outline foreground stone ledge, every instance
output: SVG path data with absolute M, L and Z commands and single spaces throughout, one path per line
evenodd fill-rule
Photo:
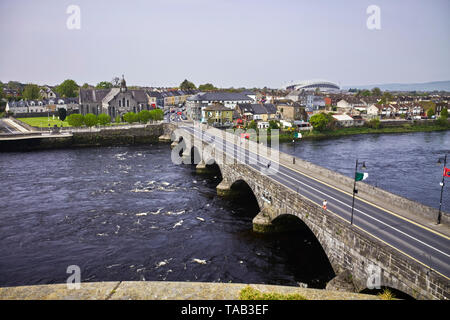
M 41 285 L 0 288 L 0 300 L 237 300 L 241 289 L 249 284 L 227 283 L 180 282 L 124 281 L 126 282 L 101 282 L 81 283 L 80 289 L 68 289 L 66 284 Z M 258 284 L 250 284 L 251 287 L 265 293 L 274 292 L 285 294 L 297 293 L 304 296 L 309 300 L 379 300 L 376 296 L 372 295 L 344 292 L 286 286 Z

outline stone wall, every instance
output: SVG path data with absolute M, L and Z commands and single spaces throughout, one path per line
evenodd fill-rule
M 281 215 L 289 214 L 297 217 L 303 221 L 315 235 L 327 255 L 336 274 L 349 270 L 353 279 L 354 286 L 360 291 L 367 287 L 367 281 L 371 275 L 371 270 L 380 267 L 381 285 L 397 289 L 408 294 L 417 299 L 449 299 L 448 282 L 444 277 L 373 237 L 369 236 L 363 231 L 330 212 L 324 210 L 318 205 L 261 174 L 247 165 L 239 164 L 235 165 L 220 165 L 221 170 L 226 184 L 232 186 L 233 182 L 240 180 L 244 180 L 254 192 L 261 210 L 261 214 L 271 222 Z M 272 199 L 270 205 L 262 199 L 268 196 Z

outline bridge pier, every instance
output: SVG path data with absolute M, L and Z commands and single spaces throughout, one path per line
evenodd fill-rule
M 171 149 L 173 149 L 178 146 L 179 143 L 177 141 L 173 141 L 171 144 Z
M 196 169 L 196 173 L 201 174 L 206 174 L 210 172 L 211 170 L 207 167 L 205 162 L 202 160 L 198 165 L 197 163 Z
M 161 142 L 171 142 L 172 140 L 171 141 L 171 136 L 168 134 L 163 135 L 159 136 L 158 140 Z
M 233 198 L 237 196 L 238 194 L 235 189 L 234 191 L 231 187 L 232 184 L 227 181 L 224 178 L 216 187 L 217 195 L 222 197 L 229 198 Z
M 271 233 L 277 231 L 273 223 L 272 224 L 272 219 L 270 216 L 271 210 L 267 207 L 265 207 L 254 218 L 252 221 L 253 227 L 253 231 L 259 233 Z

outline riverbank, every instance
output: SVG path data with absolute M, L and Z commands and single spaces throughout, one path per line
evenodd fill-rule
M 422 132 L 445 131 L 450 130 L 450 122 L 448 126 L 442 126 L 434 124 L 403 124 L 399 126 L 387 126 L 378 128 L 360 127 L 338 128 L 338 129 L 320 132 L 316 131 L 301 131 L 302 139 L 320 139 L 335 138 L 352 135 L 369 134 L 378 134 L 407 133 Z M 279 136 L 279 142 L 291 142 L 294 138 L 294 132 L 290 133 L 281 133 Z M 270 140 L 270 135 L 267 139 Z
M 160 137 L 172 132 L 173 129 L 171 124 L 161 123 L 136 126 L 110 127 L 89 129 L 87 130 L 73 130 L 70 135 L 56 134 L 52 135 L 48 134 L 41 137 L 39 131 L 32 131 L 33 137 L 28 138 L 26 134 L 18 135 L 5 135 L 0 138 L 0 151 L 7 152 L 14 152 L 68 148 L 115 146 L 119 146 L 143 144 L 157 143 Z
M 117 281 L 115 282 L 101 282 L 81 283 L 79 289 L 68 289 L 67 284 L 61 284 L 26 286 L 0 288 L 0 300 L 239 300 L 243 289 L 251 288 L 267 294 L 294 295 L 303 297 L 307 300 L 379 300 L 380 297 L 373 295 L 327 290 L 275 285 L 230 283 L 189 282 L 151 281 Z

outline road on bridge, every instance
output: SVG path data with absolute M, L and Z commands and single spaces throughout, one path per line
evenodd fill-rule
M 370 202 L 355 197 L 353 225 L 369 235 L 379 240 L 443 276 L 450 281 L 450 238 L 417 222 L 412 221 Z M 324 199 L 328 201 L 327 210 L 350 223 L 352 202 L 352 195 L 306 174 L 288 167 L 278 162 L 278 169 L 275 174 L 268 175 L 268 177 L 308 199 L 321 207 Z M 268 163 L 273 160 L 257 154 L 246 149 L 231 139 L 226 139 L 227 147 L 222 137 L 214 136 L 209 133 L 191 125 L 192 126 L 180 126 L 180 128 L 186 130 L 197 138 L 210 142 L 225 152 L 229 156 L 247 159 L 246 164 L 261 172 L 263 168 L 267 168 Z M 229 149 L 231 143 L 233 150 Z

